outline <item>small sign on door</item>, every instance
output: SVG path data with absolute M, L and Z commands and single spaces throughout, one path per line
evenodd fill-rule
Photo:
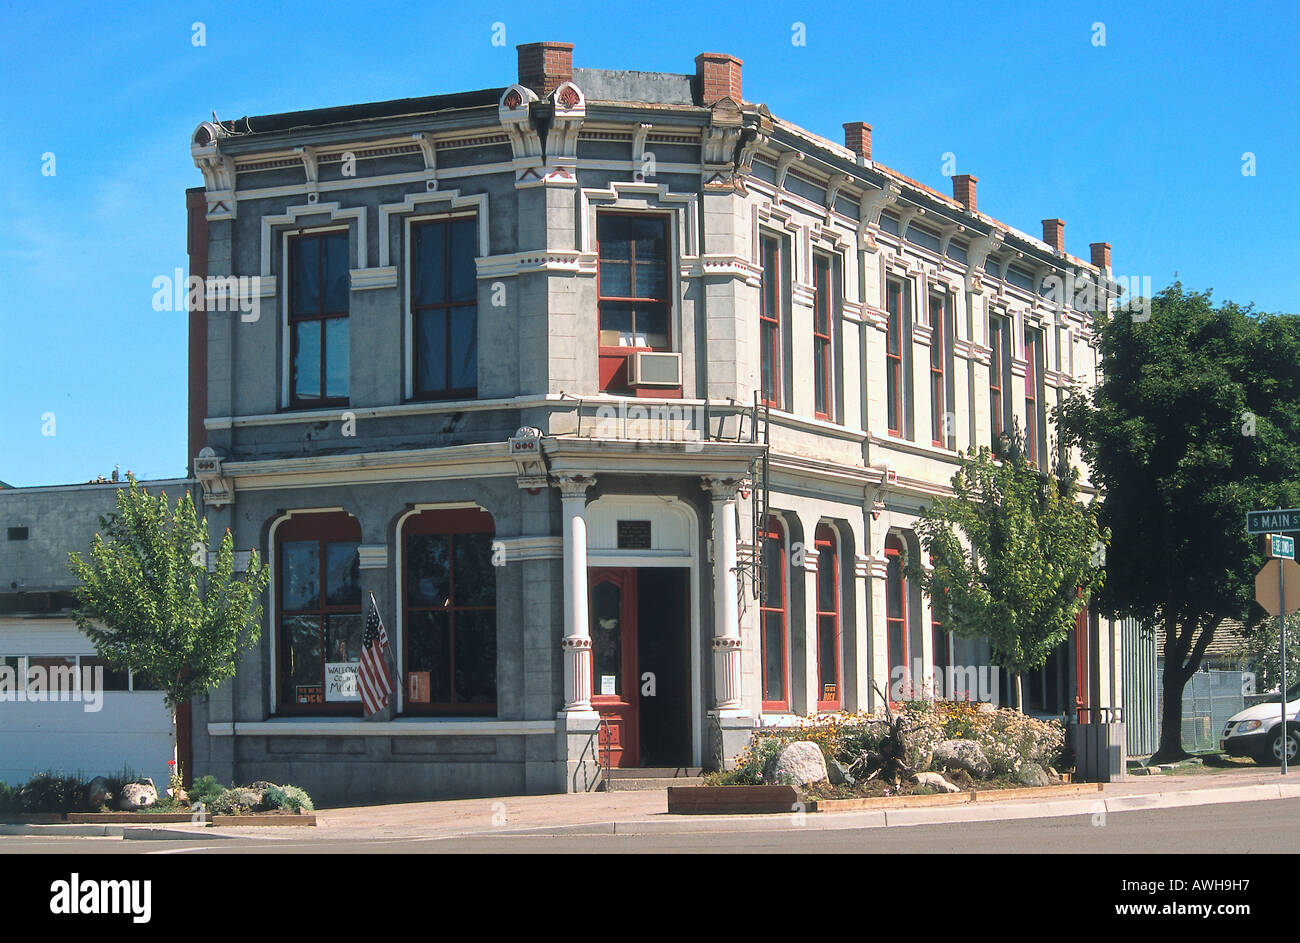
M 617 695 L 617 675 L 606 674 L 601 676 L 601 695 Z
M 408 688 L 407 701 L 411 703 L 430 703 L 430 672 L 426 671 L 408 672 Z

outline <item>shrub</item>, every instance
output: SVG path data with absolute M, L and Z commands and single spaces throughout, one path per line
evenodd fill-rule
M 208 806 L 208 812 L 215 815 L 236 815 L 245 814 L 255 811 L 261 803 L 262 795 L 257 791 L 243 787 L 233 787 L 223 790 Z
M 205 806 L 209 805 L 224 792 L 226 787 L 222 786 L 213 775 L 204 775 L 194 780 L 188 794 L 191 802 L 202 802 Z
M 86 790 L 79 776 L 69 775 L 59 776 L 50 771 L 35 774 L 18 792 L 23 811 L 30 813 L 54 813 L 79 811 L 85 802 Z
M 295 813 L 306 811 L 314 811 L 314 806 L 310 798 L 305 791 L 298 787 L 291 785 L 277 786 L 273 785 L 263 791 L 262 798 L 262 804 L 264 808 L 286 810 Z
M 9 786 L 4 782 L 0 780 L 0 813 L 13 813 L 22 811 L 22 807 L 19 788 Z

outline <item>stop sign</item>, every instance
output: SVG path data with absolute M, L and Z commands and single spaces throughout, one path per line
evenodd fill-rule
M 1288 559 L 1274 559 L 1268 561 L 1258 573 L 1256 579 L 1256 599 L 1270 615 L 1277 616 L 1281 614 L 1279 606 L 1279 585 L 1278 568 L 1281 566 L 1284 589 L 1285 610 L 1290 613 L 1300 610 L 1300 564 Z

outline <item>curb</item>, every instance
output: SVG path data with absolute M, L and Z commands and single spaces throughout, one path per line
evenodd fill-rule
M 668 812 L 649 820 L 613 821 L 507 830 L 488 833 L 464 833 L 456 838 L 492 834 L 505 836 L 630 835 L 654 835 L 716 832 L 783 830 L 793 828 L 826 830 L 969 823 L 1096 814 L 1104 814 L 1240 802 L 1300 798 L 1300 782 L 1280 784 L 1263 784 L 1107 797 L 1103 792 L 1091 797 L 1028 802 L 1011 800 L 1006 803 L 987 802 L 945 806 L 866 810 L 829 815 L 802 813 L 796 826 L 791 817 L 797 814 L 709 815 L 696 814 L 668 817 Z
M 210 828 L 199 830 L 177 829 L 144 825 L 138 827 L 118 824 L 95 825 L 91 824 L 0 824 L 0 836 L 60 838 L 92 838 L 99 837 L 129 840 L 183 840 L 228 839 L 249 836 L 241 836 L 220 833 Z

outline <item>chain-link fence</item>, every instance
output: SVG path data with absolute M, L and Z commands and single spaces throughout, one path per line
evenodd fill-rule
M 1243 672 L 1239 670 L 1208 669 L 1195 672 L 1184 687 L 1183 698 L 1182 727 L 1183 748 L 1191 753 L 1218 749 L 1218 737 L 1227 719 L 1246 707 L 1243 692 Z M 1163 703 L 1163 689 L 1159 697 Z

